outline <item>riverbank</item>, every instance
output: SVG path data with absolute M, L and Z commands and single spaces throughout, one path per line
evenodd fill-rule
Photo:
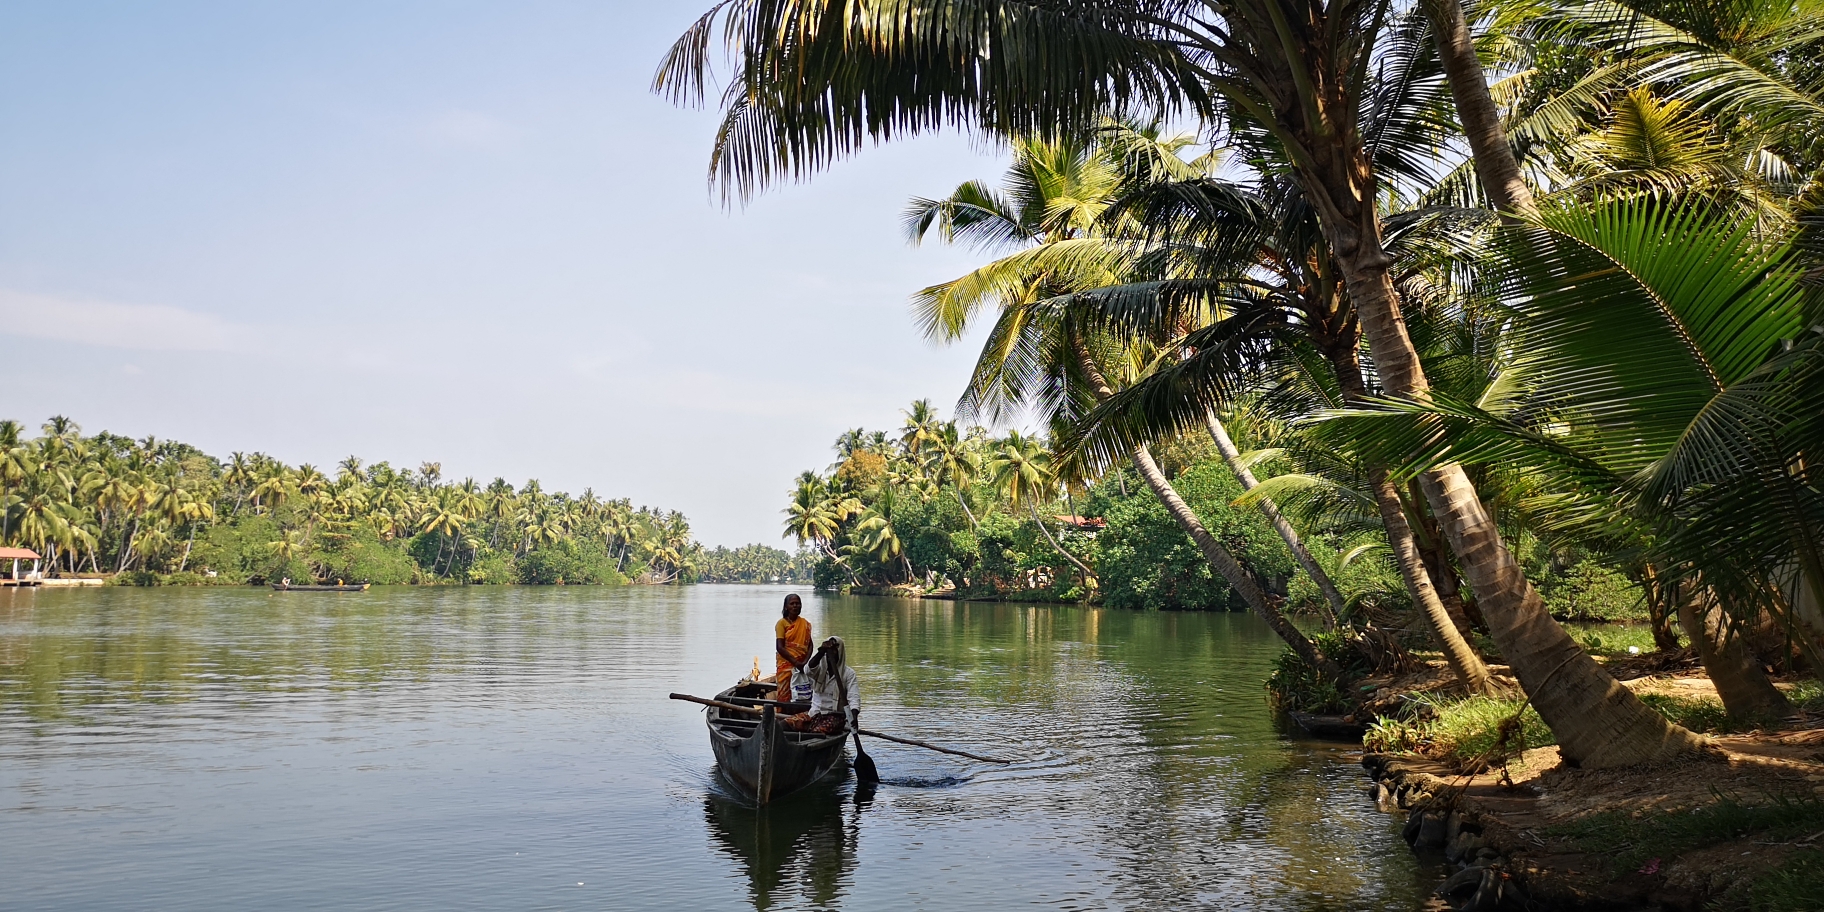
M 1618 770 L 1581 770 L 1564 765 L 1555 746 L 1514 745 L 1512 751 L 1454 744 L 1444 750 L 1368 751 L 1362 761 L 1373 779 L 1369 795 L 1384 811 L 1406 814 L 1405 836 L 1417 852 L 1442 852 L 1455 869 L 1440 890 L 1455 909 L 1538 908 L 1606 910 L 1746 910 L 1783 912 L 1824 908 L 1824 715 L 1814 705 L 1774 725 L 1750 731 L 1712 733 L 1710 752 L 1668 765 Z M 1642 656 L 1614 670 L 1637 675 L 1623 682 L 1663 711 L 1698 721 L 1715 696 L 1709 681 L 1673 656 Z M 1426 680 L 1422 674 L 1393 689 L 1383 681 L 1371 697 L 1377 704 L 1438 698 L 1413 684 Z M 1385 722 L 1370 732 L 1369 747 L 1388 734 Z M 1510 738 L 1524 739 L 1523 727 L 1509 725 Z M 1674 667 L 1639 673 L 1669 661 Z

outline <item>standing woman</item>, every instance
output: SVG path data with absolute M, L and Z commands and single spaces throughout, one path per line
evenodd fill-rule
M 775 680 L 777 685 L 776 700 L 780 702 L 790 702 L 792 677 L 794 671 L 804 665 L 812 650 L 812 629 L 809 621 L 801 617 L 802 605 L 800 597 L 796 593 L 785 596 L 782 613 L 783 619 L 776 624 L 776 648 L 777 664 Z

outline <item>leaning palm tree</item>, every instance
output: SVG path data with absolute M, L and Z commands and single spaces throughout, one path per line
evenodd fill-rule
M 921 322 L 931 337 L 954 341 L 980 309 L 994 303 L 1000 312 L 960 405 L 965 412 L 986 411 L 997 417 L 1018 407 L 1036 407 L 1054 421 L 1078 412 L 1082 401 L 1108 400 L 1115 390 L 1092 348 L 1108 349 L 1116 361 L 1132 361 L 1142 350 L 1118 346 L 1105 334 L 1090 340 L 1070 319 L 1061 320 L 1044 305 L 1050 298 L 1123 281 L 1129 267 L 1127 250 L 1107 236 L 1110 206 L 1125 187 L 1166 177 L 1191 178 L 1207 172 L 1209 161 L 1187 162 L 1180 157 L 1189 137 L 1159 138 L 1154 131 L 1112 122 L 1101 127 L 1094 143 L 1020 141 L 1002 193 L 972 181 L 943 200 L 915 200 L 905 219 L 914 241 L 935 228 L 947 239 L 1017 247 L 1015 251 L 950 282 L 924 289 L 916 299 Z M 1147 439 L 1136 438 L 1123 450 L 1140 475 L 1215 570 L 1307 663 L 1334 672 L 1334 666 L 1284 616 L 1247 563 L 1214 537 L 1156 464 Z M 1281 530 L 1313 579 L 1329 579 L 1287 524 Z M 1327 585 L 1327 622 L 1333 626 L 1342 606 L 1334 585 Z
M 956 124 L 995 134 L 1051 135 L 1090 128 L 1110 110 L 1194 111 L 1210 123 L 1259 136 L 1277 148 L 1317 216 L 1361 321 L 1382 384 L 1389 395 L 1426 403 L 1431 385 L 1407 329 L 1378 210 L 1382 188 L 1357 120 L 1388 6 L 1385 2 L 1250 0 L 1219 4 L 1178 0 L 1091 0 L 1062 6 L 1025 0 L 902 0 L 893 3 L 840 5 L 821 0 L 729 0 L 711 10 L 677 42 L 657 75 L 657 86 L 681 99 L 701 98 L 708 78 L 711 41 L 723 37 L 737 58 L 711 168 L 734 193 L 749 194 L 779 176 L 802 176 L 872 141 Z M 1696 750 L 1703 740 L 1672 724 L 1621 687 L 1550 618 L 1461 466 L 1447 463 L 1424 475 L 1421 487 L 1476 593 L 1496 641 L 1570 760 L 1590 766 L 1626 765 Z
M 1094 579 L 1094 572 L 1062 546 L 1049 530 L 1038 510 L 1038 504 L 1053 501 L 1057 480 L 1052 468 L 1049 450 L 1041 441 L 1014 430 L 990 452 L 983 467 L 992 484 L 1015 510 L 1023 505 L 1028 509 L 1034 522 L 1053 549 L 1081 572 L 1086 586 Z
M 1128 283 L 1069 295 L 1061 305 L 1117 332 L 1145 331 L 1169 338 L 1161 363 L 1078 421 L 1065 437 L 1071 450 L 1087 450 L 1090 458 L 1112 460 L 1136 442 L 1206 428 L 1250 492 L 1245 498 L 1273 518 L 1281 512 L 1267 494 L 1258 493 L 1216 413 L 1248 395 L 1288 421 L 1369 396 L 1374 373 L 1362 362 L 1360 323 L 1309 205 L 1282 181 L 1264 175 L 1254 186 L 1208 177 L 1143 185 L 1127 192 L 1110 212 L 1136 227 L 1147 252 L 1138 257 Z M 1455 623 L 1455 582 L 1441 548 L 1423 545 L 1414 527 L 1423 523 L 1422 507 L 1409 501 L 1378 466 L 1367 466 L 1359 482 L 1378 513 L 1409 596 L 1466 691 L 1487 692 L 1494 686 L 1486 666 Z M 1366 118 L 1372 136 L 1393 142 L 1411 133 L 1408 122 L 1424 116 L 1401 105 L 1377 103 Z M 1430 233 L 1419 223 L 1406 225 L 1407 246 Z M 1407 81 L 1411 74 L 1395 71 L 1395 82 Z M 1401 249 L 1404 260 L 1420 259 Z
M 849 552 L 863 554 L 879 565 L 890 565 L 897 561 L 902 566 L 906 582 L 911 582 L 914 576 L 912 565 L 905 553 L 903 540 L 895 523 L 895 515 L 898 511 L 899 496 L 894 486 L 886 485 L 877 492 L 871 504 L 861 513 L 851 533 L 852 544 L 846 547 Z
M 927 470 L 931 476 L 952 489 L 960 506 L 972 529 L 979 525 L 969 506 L 969 493 L 980 470 L 980 460 L 962 438 L 954 421 L 942 423 L 934 439 L 926 445 L 928 463 Z
M 1724 609 L 1743 622 L 1769 610 L 1790 630 L 1804 630 L 1815 662 L 1818 631 L 1791 603 L 1790 593 L 1824 594 L 1824 502 L 1805 454 L 1816 446 L 1824 408 L 1824 341 L 1806 330 L 1806 302 L 1790 243 L 1757 241 L 1754 226 L 1696 199 L 1677 206 L 1640 198 L 1546 210 L 1539 226 L 1506 233 L 1491 272 L 1517 319 L 1509 338 L 1502 397 L 1492 401 L 1439 400 L 1429 404 L 1385 403 L 1380 410 L 1346 413 L 1318 429 L 1336 445 L 1362 447 L 1413 472 L 1447 458 L 1467 463 L 1525 465 L 1548 480 L 1548 494 L 1530 507 L 1560 532 L 1616 541 L 1655 566 L 1661 583 L 1677 583 L 1680 618 L 1731 715 L 1748 718 L 1782 715 L 1787 705 L 1730 625 L 1711 615 Z

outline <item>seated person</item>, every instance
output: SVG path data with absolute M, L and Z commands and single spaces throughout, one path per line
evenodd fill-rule
M 844 644 L 840 637 L 831 636 L 819 647 L 805 670 L 812 682 L 812 700 L 810 711 L 787 717 L 783 723 L 791 730 L 828 735 L 840 734 L 846 725 L 859 728 L 859 688 L 856 674 L 847 664 Z

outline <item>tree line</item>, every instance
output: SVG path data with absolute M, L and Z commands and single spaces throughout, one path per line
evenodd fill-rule
M 703 553 L 684 515 L 584 493 L 546 492 L 536 478 L 517 488 L 500 477 L 484 486 L 471 479 L 444 480 L 440 463 L 424 462 L 415 470 L 348 457 L 330 475 L 310 464 L 291 466 L 262 453 L 235 453 L 224 462 L 180 442 L 102 433 L 84 437 L 77 423 L 58 415 L 43 425 L 41 436 L 27 439 L 18 421 L 0 421 L 0 542 L 34 549 L 54 573 L 116 575 L 143 582 L 233 582 L 328 579 L 382 583 L 465 583 L 596 584 L 689 582 Z
M 1044 430 L 983 445 L 980 468 L 1010 512 L 1020 509 L 1058 555 L 1052 571 L 1089 582 L 1097 570 L 1045 523 L 1046 475 L 1063 491 L 1138 479 L 1227 586 L 1311 668 L 1335 678 L 1346 660 L 1290 623 L 1254 549 L 1215 534 L 1158 456 L 1189 436 L 1207 437 L 1235 483 L 1314 587 L 1327 638 L 1372 658 L 1394 645 L 1352 606 L 1321 546 L 1369 529 L 1398 578 L 1414 617 L 1468 692 L 1493 692 L 1489 654 L 1506 662 L 1570 762 L 1596 768 L 1660 760 L 1700 749 L 1703 742 L 1620 687 L 1553 618 L 1534 551 L 1583 556 L 1638 588 L 1666 638 L 1692 642 L 1732 717 L 1777 717 L 1787 706 L 1765 671 L 1824 669 L 1824 488 L 1816 458 L 1824 438 L 1824 178 L 1824 42 L 1809 6 L 1634 1 L 1485 4 L 1472 23 L 1457 2 L 1402 3 L 926 0 L 880 5 L 732 0 L 696 23 L 664 59 L 655 87 L 687 102 L 706 95 L 714 39 L 733 57 L 711 176 L 738 198 L 893 137 L 953 126 L 1009 144 L 1015 163 L 1001 187 L 978 181 L 910 206 L 909 235 L 972 245 L 997 258 L 915 298 L 925 333 L 952 341 L 981 319 L 992 326 L 958 411 L 994 422 L 1023 415 Z M 849 454 L 831 477 L 802 478 L 792 504 L 794 531 L 846 574 L 864 560 L 915 577 L 899 515 L 918 479 Z M 862 476 L 879 477 L 872 501 L 855 495 Z

